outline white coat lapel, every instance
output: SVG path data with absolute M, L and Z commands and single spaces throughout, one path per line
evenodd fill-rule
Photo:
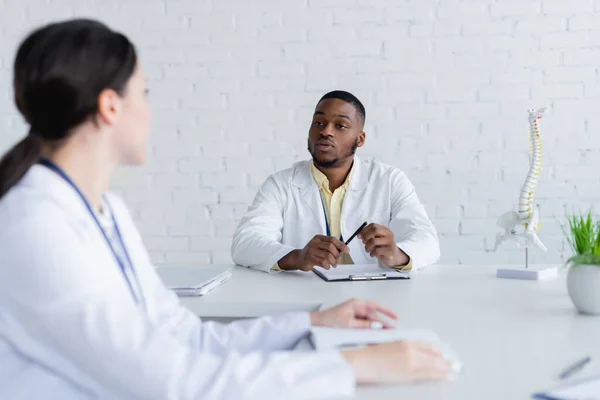
M 368 214 L 370 205 L 363 200 L 368 183 L 368 171 L 365 167 L 363 162 L 357 157 L 355 157 L 351 176 L 349 189 L 346 194 L 342 205 L 341 220 L 341 229 L 344 240 L 347 240 L 363 222 L 371 223 L 368 220 Z M 355 263 L 367 263 L 372 262 L 369 256 L 365 253 L 362 241 L 355 237 L 349 245 L 351 257 Z
M 326 234 L 325 216 L 319 191 L 310 171 L 311 161 L 307 161 L 299 164 L 296 168 L 292 182 L 292 183 L 297 189 L 300 197 L 300 201 L 305 204 L 308 208 L 316 225 L 320 227 L 320 234 Z
M 368 184 L 368 172 L 364 167 L 363 162 L 357 157 L 355 157 L 351 175 L 349 189 L 346 193 L 342 206 L 341 217 L 341 225 L 342 233 L 345 238 L 350 236 L 364 221 L 369 210 L 365 208 L 365 203 L 361 201 Z M 356 227 L 348 225 L 359 223 Z

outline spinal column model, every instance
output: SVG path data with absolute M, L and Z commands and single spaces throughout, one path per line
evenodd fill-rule
M 500 244 L 507 240 L 511 240 L 516 242 L 519 247 L 524 239 L 526 247 L 530 242 L 541 250 L 546 252 L 546 248 L 537 235 L 537 231 L 539 227 L 539 209 L 534 203 L 534 193 L 541 169 L 542 153 L 542 148 L 541 137 L 538 122 L 547 108 L 542 108 L 537 110 L 532 109 L 528 111 L 529 128 L 531 149 L 531 155 L 529 171 L 527 177 L 520 194 L 518 208 L 517 212 L 513 211 L 507 212 L 500 216 L 496 224 L 505 231 L 497 234 L 495 244 L 494 251 L 496 251 Z M 517 227 L 523 227 L 522 231 L 517 231 Z

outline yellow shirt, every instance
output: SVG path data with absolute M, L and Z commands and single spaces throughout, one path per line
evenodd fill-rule
M 345 182 L 332 193 L 329 187 L 329 181 L 325 174 L 318 170 L 312 162 L 311 165 L 311 173 L 319 189 L 324 208 L 330 230 L 330 236 L 338 238 L 341 236 L 341 213 L 343 201 L 346 193 L 349 186 L 353 168 L 349 172 Z M 342 259 L 340 264 L 355 264 L 348 253 L 343 253 Z M 407 265 L 394 267 L 403 271 L 409 271 L 412 267 L 412 261 L 410 257 Z M 281 270 L 276 263 L 271 269 L 275 271 Z

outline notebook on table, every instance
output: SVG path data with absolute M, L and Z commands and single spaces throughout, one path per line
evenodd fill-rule
M 342 264 L 327 270 L 319 266 L 313 267 L 313 272 L 324 280 L 329 282 L 338 281 L 362 281 L 379 280 L 402 279 L 410 279 L 408 274 L 389 268 L 384 268 L 376 264 Z
M 532 398 L 547 400 L 600 400 L 600 376 L 595 376 L 589 378 L 581 379 L 555 388 L 544 392 L 535 393 Z
M 209 265 L 210 266 L 187 267 L 163 267 L 157 268 L 157 272 L 163 283 L 167 288 L 173 290 L 178 296 L 201 296 L 205 294 L 224 283 L 231 277 L 231 266 Z

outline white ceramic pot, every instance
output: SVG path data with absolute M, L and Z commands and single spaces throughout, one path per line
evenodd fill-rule
M 600 315 L 600 266 L 594 265 L 577 265 L 570 266 L 567 276 L 567 285 L 568 293 L 573 303 L 580 313 L 594 315 Z

